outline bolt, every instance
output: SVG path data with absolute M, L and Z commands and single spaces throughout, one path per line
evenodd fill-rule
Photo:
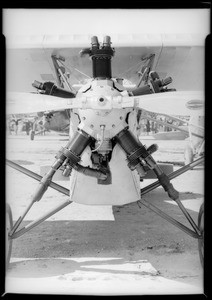
M 113 124 L 112 127 L 115 128 L 115 124 Z
M 92 128 L 95 126 L 92 124 L 89 126 Z

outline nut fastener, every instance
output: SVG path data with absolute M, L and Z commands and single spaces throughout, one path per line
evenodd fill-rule
M 99 105 L 104 106 L 106 103 L 106 99 L 102 97 L 101 96 L 98 100 Z

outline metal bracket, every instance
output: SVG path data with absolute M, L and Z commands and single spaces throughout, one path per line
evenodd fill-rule
M 141 84 L 143 80 L 145 84 L 147 84 L 149 75 L 149 73 L 152 69 L 155 57 L 155 54 L 150 54 L 150 55 L 146 57 L 141 59 L 143 61 L 145 61 L 145 65 L 143 66 L 142 67 L 138 73 L 140 76 L 139 81 L 137 85 L 137 89 Z
M 62 64 L 61 61 L 65 61 L 65 58 L 64 58 L 60 56 L 53 55 L 51 56 L 55 71 L 57 79 L 57 85 L 62 88 L 66 88 L 65 87 L 72 92 L 76 93 L 75 92 L 74 88 L 73 90 L 72 88 L 68 81 L 66 71 L 65 73 L 65 68 Z M 60 65 L 61 63 L 61 67 Z

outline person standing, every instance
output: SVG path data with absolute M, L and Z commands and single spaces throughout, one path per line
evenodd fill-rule
M 149 135 L 150 129 L 150 122 L 151 121 L 147 120 L 146 127 L 147 135 Z

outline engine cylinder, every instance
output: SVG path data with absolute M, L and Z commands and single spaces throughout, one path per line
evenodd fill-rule
M 109 80 L 112 76 L 111 69 L 111 59 L 114 54 L 114 50 L 111 46 L 111 40 L 109 36 L 105 36 L 103 42 L 103 46 L 101 47 L 96 36 L 91 37 L 91 48 L 85 48 L 80 51 L 81 56 L 87 54 L 91 57 L 92 61 L 93 78 L 104 79 L 108 78 Z
M 134 136 L 128 129 L 129 128 L 125 128 L 125 129 L 121 131 L 121 132 L 117 134 L 115 138 L 116 140 L 119 144 L 125 151 L 127 154 L 128 155 L 129 155 L 135 151 L 140 148 L 141 145 L 138 142 Z
M 50 95 L 63 98 L 74 98 L 76 95 L 70 91 L 64 90 L 66 89 L 59 88 L 52 82 L 46 82 L 42 83 L 36 80 L 32 83 L 32 86 L 42 91 L 47 95 Z
M 75 155 L 80 156 L 84 150 L 90 143 L 92 139 L 86 132 L 77 130 L 79 131 L 76 131 L 73 137 L 66 147 L 68 149 L 75 154 Z
M 93 71 L 93 77 L 96 78 L 103 79 L 107 78 L 111 78 L 112 77 L 111 64 L 111 58 L 107 56 L 101 55 L 103 56 L 94 56 L 92 57 Z
M 131 91 L 132 95 L 135 96 L 143 95 L 147 94 L 151 94 L 152 92 L 149 86 L 148 85 L 144 85 L 146 86 L 139 87 Z

